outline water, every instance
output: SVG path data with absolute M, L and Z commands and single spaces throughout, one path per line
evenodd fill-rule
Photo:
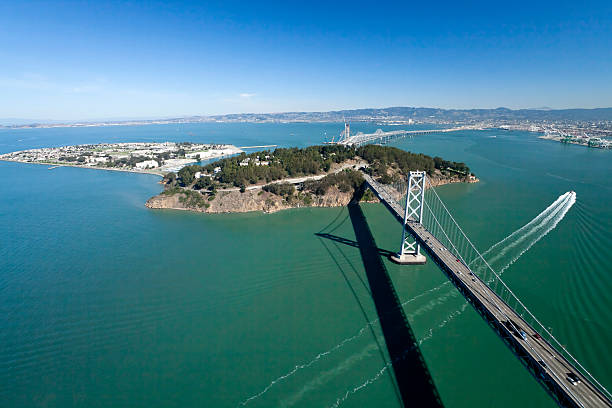
M 150 211 L 142 203 L 162 189 L 154 176 L 68 168 L 49 170 L 44 166 L 2 162 L 0 170 L 0 315 L 0 407 L 124 406 L 143 407 L 399 406 L 381 333 L 357 248 L 316 236 L 317 231 L 352 240 L 356 239 L 345 208 L 289 210 L 275 214 L 202 215 L 175 211 Z M 576 191 L 577 201 L 556 224 L 544 214 L 523 231 L 488 252 L 509 285 L 582 363 L 607 387 L 612 388 L 612 358 L 607 350 L 612 342 L 612 267 L 605 255 L 612 242 L 612 161 L 608 152 L 538 140 L 532 135 L 518 132 L 490 131 L 421 136 L 394 143 L 398 147 L 467 163 L 482 180 L 479 184 L 444 186 L 438 192 L 482 252 L 533 220 L 566 191 Z M 555 406 L 548 396 L 432 263 L 418 268 L 386 264 L 446 407 L 496 406 Z M 265 144 L 306 146 L 342 130 L 342 124 L 196 124 L 192 125 L 65 129 L 0 130 L 0 153 L 29 148 L 82 143 L 157 140 L 234 143 L 239 146 Z M 379 248 L 397 250 L 400 228 L 380 204 L 363 206 Z M 356 130 L 371 131 L 379 126 L 353 125 Z

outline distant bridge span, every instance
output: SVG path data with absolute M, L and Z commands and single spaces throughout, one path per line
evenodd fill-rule
M 349 127 L 345 126 L 345 130 L 342 134 L 340 139 L 336 142 L 331 142 L 334 144 L 359 147 L 360 146 L 371 143 L 385 144 L 392 140 L 407 137 L 411 137 L 415 135 L 423 135 L 428 134 L 453 132 L 465 130 L 478 129 L 474 127 L 466 126 L 444 129 L 414 130 L 404 130 L 388 131 L 386 132 L 380 129 L 373 133 L 366 134 L 358 133 L 354 135 L 350 135 L 348 131 Z

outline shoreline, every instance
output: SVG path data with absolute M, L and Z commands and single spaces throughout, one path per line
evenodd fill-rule
M 214 200 L 206 200 L 206 196 L 199 192 L 185 188 L 171 195 L 165 194 L 165 190 L 147 200 L 144 206 L 150 209 L 161 210 L 173 210 L 188 211 L 209 214 L 226 214 L 260 212 L 264 214 L 269 214 L 288 209 L 311 207 L 331 208 L 346 206 L 353 198 L 354 192 L 342 192 L 335 186 L 323 195 L 319 196 L 298 193 L 289 201 L 278 195 L 264 191 L 260 187 L 249 189 L 242 193 L 236 190 L 226 191 L 219 190 Z M 433 187 L 459 183 L 470 184 L 481 182 L 478 178 L 471 180 L 462 179 L 455 177 L 441 179 L 436 177 L 431 180 Z M 362 202 L 375 203 L 381 202 L 374 196 L 373 198 L 362 200 Z M 308 204 L 303 201 L 304 195 L 309 195 L 312 201 Z M 202 200 L 200 204 L 196 202 Z
M 0 154 L 0 160 L 21 163 L 41 164 L 56 167 L 75 167 L 148 174 L 163 176 L 169 173 L 175 173 L 183 167 L 221 159 L 245 152 L 233 145 L 202 144 L 187 142 L 182 143 L 168 142 L 159 143 L 145 142 L 124 142 L 122 143 L 107 143 L 72 145 L 21 150 Z
M 123 169 L 106 167 L 94 166 L 89 166 L 69 164 L 58 163 L 54 162 L 33 162 L 27 161 L 6 159 L 0 158 L 0 161 L 5 162 L 40 165 L 47 166 L 53 166 L 48 170 L 51 170 L 60 167 L 70 167 L 87 169 L 98 170 L 112 171 L 129 173 L 146 174 L 158 176 L 163 178 L 164 174 L 160 172 L 156 172 L 144 170 L 128 169 Z
M 581 146 L 583 147 L 604 150 L 612 150 L 612 143 L 606 141 L 604 144 L 589 144 L 589 139 L 585 140 L 569 139 L 571 140 L 564 140 L 562 136 L 550 136 L 545 134 L 537 137 L 538 139 L 556 142 L 561 144 Z

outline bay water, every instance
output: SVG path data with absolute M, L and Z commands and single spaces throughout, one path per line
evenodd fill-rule
M 0 162 L 0 407 L 332 407 L 397 407 L 401 405 L 359 252 L 356 247 L 315 235 L 323 232 L 354 242 L 355 236 L 346 208 L 302 208 L 271 214 L 252 213 L 207 215 L 169 210 L 148 210 L 143 203 L 162 189 L 157 176 L 85 169 Z M 612 264 L 609 257 L 612 238 L 612 152 L 544 141 L 529 133 L 489 130 L 418 136 L 393 142 L 395 147 L 467 163 L 482 182 L 440 187 L 438 192 L 481 253 L 530 222 L 566 191 L 576 191 L 577 201 L 565 214 L 496 247 L 489 254 L 508 285 L 605 387 L 612 388 Z M 398 266 L 384 260 L 443 401 L 446 407 L 553 407 L 551 399 L 431 261 L 423 266 Z M 31 148 L 103 142 L 176 141 L 231 143 L 241 146 L 263 145 L 302 146 L 321 143 L 342 130 L 343 124 L 203 124 L 0 130 L 0 153 Z M 379 249 L 398 250 L 401 228 L 380 204 L 361 205 Z M 370 132 L 380 126 L 355 123 L 352 130 Z

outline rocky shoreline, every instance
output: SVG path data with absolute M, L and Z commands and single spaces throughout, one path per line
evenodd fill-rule
M 260 188 L 243 191 L 219 191 L 211 200 L 199 192 L 188 189 L 182 189 L 171 194 L 165 191 L 151 198 L 146 202 L 145 207 L 152 209 L 165 209 L 182 210 L 206 213 L 241 213 L 259 211 L 266 213 L 272 213 L 290 208 L 313 207 L 339 207 L 348 205 L 353 197 L 353 192 L 342 192 L 335 186 L 331 186 L 325 194 L 319 196 L 312 194 L 297 192 L 290 197 L 284 197 L 265 191 Z M 472 179 L 456 177 L 443 177 L 435 174 L 430 180 L 432 186 L 439 186 L 454 183 L 474 183 L 480 180 Z M 373 202 L 378 202 L 377 197 L 365 195 L 362 201 Z

